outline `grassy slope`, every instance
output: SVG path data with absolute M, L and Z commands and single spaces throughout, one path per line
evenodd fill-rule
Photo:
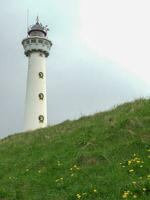
M 122 194 L 128 190 L 132 192 L 123 196 L 129 199 L 135 199 L 146 200 L 150 199 L 150 178 L 146 177 L 150 174 L 150 109 L 150 100 L 139 100 L 132 103 L 127 103 L 116 108 L 108 112 L 98 113 L 92 116 L 82 118 L 76 121 L 67 121 L 59 125 L 31 132 L 14 135 L 0 141 L 0 200 L 73 200 L 77 199 L 102 200 L 114 200 L 123 199 Z M 135 171 L 129 172 L 130 168 Z M 128 165 L 126 161 L 131 160 Z M 137 183 L 132 184 L 133 180 Z

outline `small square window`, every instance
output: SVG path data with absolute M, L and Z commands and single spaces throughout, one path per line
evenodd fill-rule
M 36 43 L 36 39 L 31 39 L 31 43 Z
M 42 123 L 44 122 L 44 117 L 45 116 L 41 115 L 39 117 L 39 122 Z
M 43 100 L 44 99 L 44 95 L 45 94 L 41 93 L 38 95 L 40 100 Z
M 42 40 L 38 40 L 39 43 L 43 43 L 43 41 Z
M 39 72 L 39 78 L 42 78 L 43 80 L 44 76 L 43 72 Z

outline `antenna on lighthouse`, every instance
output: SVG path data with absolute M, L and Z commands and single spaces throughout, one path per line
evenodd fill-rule
M 36 22 L 39 23 L 39 16 L 37 14 Z
M 29 22 L 29 9 L 27 9 L 27 36 L 28 34 Z

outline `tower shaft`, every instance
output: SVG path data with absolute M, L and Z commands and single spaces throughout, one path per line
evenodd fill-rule
M 33 130 L 38 128 L 42 128 L 47 126 L 47 108 L 46 89 L 46 59 L 43 53 L 37 52 L 32 52 L 28 60 L 28 69 L 27 84 L 26 95 L 25 114 L 25 130 Z M 43 121 L 38 118 L 41 116 L 45 117 Z

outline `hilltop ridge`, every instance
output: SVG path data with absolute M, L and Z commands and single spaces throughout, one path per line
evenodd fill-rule
M 0 200 L 74 200 L 78 199 L 93 200 L 110 200 L 131 199 L 146 200 L 150 199 L 150 112 L 150 99 L 140 99 L 133 102 L 121 105 L 112 110 L 96 114 L 73 121 L 67 121 L 58 125 L 37 130 L 32 132 L 22 133 L 10 136 L 0 141 Z

